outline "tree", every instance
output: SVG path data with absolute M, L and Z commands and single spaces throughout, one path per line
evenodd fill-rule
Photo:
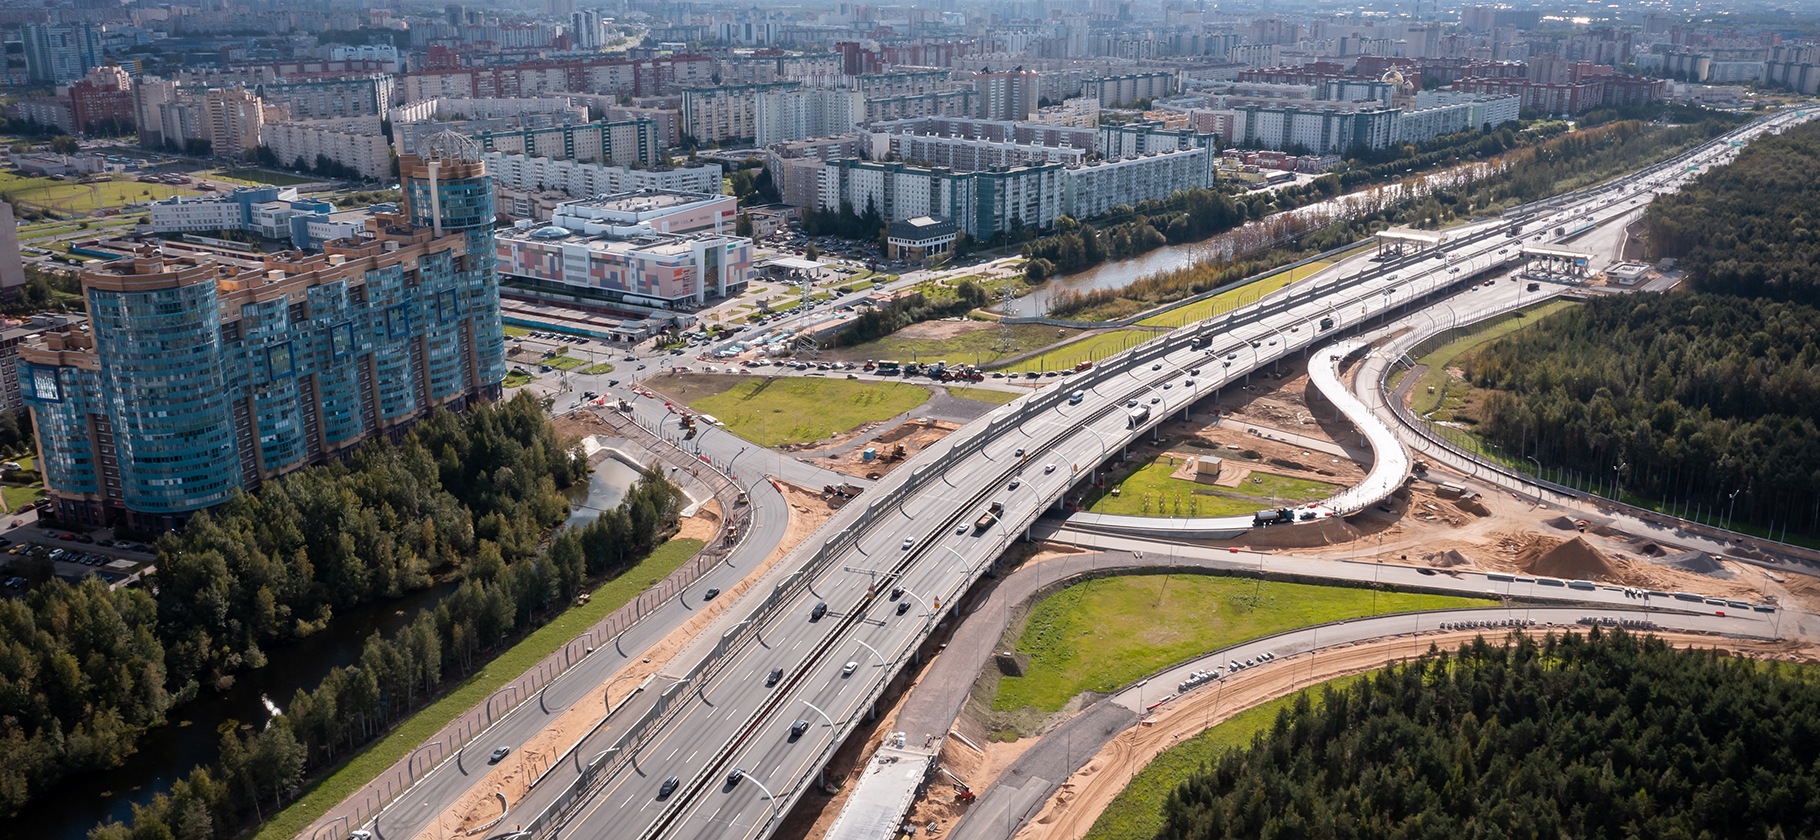
M 745 213 L 741 213 L 736 217 L 735 234 L 742 237 L 751 237 L 753 234 L 753 223 L 749 214 Z
M 280 168 L 281 164 L 275 152 L 268 146 L 262 144 L 255 148 L 255 160 L 260 166 L 264 166 L 270 168 Z
M 59 135 L 50 140 L 50 149 L 55 153 L 63 155 L 74 155 L 80 151 L 80 145 L 76 138 L 66 135 Z
M 804 257 L 809 260 L 818 260 L 821 254 L 818 248 L 812 242 L 804 248 Z

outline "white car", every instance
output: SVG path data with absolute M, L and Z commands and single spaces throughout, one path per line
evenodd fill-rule
M 844 678 L 852 675 L 858 667 L 858 663 L 855 661 L 849 661 L 843 668 L 841 673 Z
M 1056 469 L 1055 464 L 1051 463 L 1049 464 L 1045 464 L 1044 469 L 1044 474 L 1051 473 Z
M 908 550 L 912 547 L 914 542 L 912 538 L 907 538 L 902 541 L 900 548 L 903 550 Z

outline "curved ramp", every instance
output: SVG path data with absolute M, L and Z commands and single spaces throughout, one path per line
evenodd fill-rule
M 1388 498 L 1408 477 L 1413 460 L 1393 431 L 1340 381 L 1339 368 L 1348 359 L 1371 346 L 1365 340 L 1351 339 L 1315 350 L 1308 368 L 1311 381 L 1365 436 L 1374 454 L 1372 468 L 1363 481 L 1318 504 L 1299 506 L 1298 512 L 1314 511 L 1316 518 L 1347 515 Z M 1064 518 L 1070 527 L 1137 536 L 1172 539 L 1231 539 L 1252 528 L 1252 516 L 1175 518 L 1074 512 Z

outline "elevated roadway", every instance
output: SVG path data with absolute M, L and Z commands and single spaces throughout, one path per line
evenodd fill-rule
M 590 761 L 578 784 L 541 812 L 518 811 L 507 818 L 537 837 L 631 837 L 746 838 L 766 836 L 949 608 L 1015 537 L 1106 457 L 1237 375 L 1321 340 L 1324 317 L 1342 332 L 1403 308 L 1418 307 L 1504 257 L 1511 220 L 1494 220 L 1460 228 L 1441 252 L 1355 270 L 1280 297 L 1185 328 L 1109 359 L 1094 370 L 1001 407 L 903 464 L 839 513 L 781 563 L 784 579 L 743 599 L 708 635 L 698 657 L 678 661 L 669 684 L 650 687 L 662 701 L 635 720 L 612 722 L 620 740 Z M 1670 162 L 1606 186 L 1512 214 L 1523 224 L 1625 209 L 1635 189 L 1669 189 L 1687 174 Z M 1717 141 L 1722 146 L 1793 118 L 1779 114 Z M 1002 513 L 975 529 L 973 521 L 991 501 L 1002 504 Z M 895 601 L 880 596 L 901 585 L 906 593 Z M 811 722 L 800 736 L 790 732 L 795 720 Z M 667 797 L 658 795 L 671 776 L 677 784 Z

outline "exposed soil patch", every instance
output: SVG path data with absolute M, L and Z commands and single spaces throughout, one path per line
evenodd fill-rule
M 892 333 L 896 338 L 918 340 L 943 340 L 986 329 L 995 329 L 999 326 L 993 322 L 966 320 L 955 321 L 943 320 L 933 320 L 916 323 Z

